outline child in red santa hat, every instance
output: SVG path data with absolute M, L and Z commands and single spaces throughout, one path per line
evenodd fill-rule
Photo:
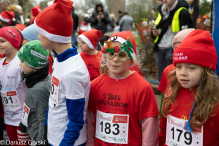
M 53 50 L 55 58 L 53 65 L 52 78 L 52 87 L 49 100 L 48 113 L 44 123 L 47 127 L 47 135 L 44 135 L 45 139 L 48 138 L 49 144 L 54 146 L 61 145 L 71 146 L 75 145 L 80 146 L 85 146 L 86 138 L 86 115 L 89 95 L 90 85 L 90 79 L 88 71 L 86 66 L 83 60 L 77 51 L 77 46 L 71 46 L 71 35 L 73 31 L 73 22 L 72 18 L 71 13 L 73 6 L 73 2 L 69 0 L 55 0 L 53 4 L 40 12 L 35 19 L 34 24 L 36 29 L 39 34 L 38 36 L 44 49 Z
M 7 26 L 15 26 L 16 25 L 15 22 L 15 13 L 12 11 L 7 11 L 5 10 L 1 12 L 0 17 L 0 22 L 2 23 L 0 23 L 2 27 Z
M 100 76 L 100 66 L 102 58 L 102 54 L 101 52 L 96 50 L 96 46 L 98 42 L 98 39 L 102 37 L 102 33 L 98 30 L 94 29 L 87 31 L 78 36 L 78 37 L 77 41 L 80 43 L 79 46 L 82 52 L 80 54 L 86 65 L 90 75 L 90 79 L 91 81 Z
M 124 31 L 112 36 L 106 43 L 105 47 L 101 50 L 103 54 L 103 60 L 106 64 L 103 68 L 103 74 L 91 82 L 89 102 L 87 117 L 87 133 L 88 135 L 87 146 L 99 146 L 128 145 L 135 146 L 145 145 L 158 146 L 158 115 L 159 113 L 156 101 L 151 85 L 141 76 L 137 72 L 129 70 L 129 67 L 134 65 L 136 61 L 136 50 L 134 37 L 130 31 Z
M 33 18 L 31 18 L 30 23 L 30 24 L 34 24 L 33 23 L 36 17 L 41 11 L 41 6 L 37 6 L 35 7 L 34 7 L 31 9 L 32 11 Z
M 168 65 L 164 70 L 162 74 L 160 82 L 157 89 L 161 92 L 161 98 L 160 107 L 160 111 L 159 120 L 161 117 L 161 110 L 164 96 L 168 89 L 169 79 L 168 80 L 168 75 L 171 71 L 175 69 L 175 67 L 172 63 L 171 65 Z M 173 39 L 172 45 L 173 49 L 176 49 L 179 45 L 186 37 L 189 34 L 194 30 L 196 29 L 192 28 L 188 28 L 190 29 L 185 29 L 177 33 Z
M 215 68 L 216 70 L 217 58 L 218 58 L 214 44 L 209 32 L 200 30 L 193 30 L 182 42 L 174 51 L 173 56 L 173 62 L 175 69 L 169 74 L 170 82 L 170 91 L 167 92 L 163 102 L 162 111 L 162 115 L 160 123 L 159 142 L 160 146 L 173 145 L 182 145 L 205 146 L 219 146 L 219 128 L 218 124 L 219 120 L 219 111 L 218 113 L 219 105 L 219 86 L 218 77 L 214 73 Z

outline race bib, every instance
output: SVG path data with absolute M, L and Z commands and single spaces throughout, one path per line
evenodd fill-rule
M 121 114 L 111 114 L 102 112 L 97 110 L 96 123 L 96 138 L 106 142 L 118 144 L 128 144 L 128 133 L 129 119 L 129 115 Z
M 28 117 L 30 110 L 30 108 L 24 103 L 23 113 L 22 116 L 22 120 L 21 120 L 23 124 L 27 127 L 28 127 Z
M 196 131 L 191 133 L 183 129 L 183 128 L 187 122 L 187 120 L 180 119 L 169 115 L 167 119 L 166 137 L 166 145 L 171 146 L 203 146 L 203 126 L 195 130 Z
M 52 78 L 52 82 L 51 97 L 53 104 L 54 102 L 54 107 L 58 105 L 58 99 L 59 85 L 59 79 L 57 79 L 57 78 L 53 76 Z
M 20 101 L 16 90 L 7 91 L 3 91 L 2 89 L 1 94 L 2 98 L 2 102 L 4 106 L 4 108 L 16 108 L 21 107 Z

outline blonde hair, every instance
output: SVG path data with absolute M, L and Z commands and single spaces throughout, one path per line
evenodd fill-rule
M 192 89 L 194 89 L 192 94 L 195 97 L 196 103 L 194 111 L 192 113 L 190 121 L 192 130 L 203 125 L 208 119 L 210 117 L 215 115 L 218 111 L 219 110 L 215 107 L 218 105 L 219 101 L 219 82 L 218 78 L 214 73 L 212 69 L 204 68 L 203 67 L 202 74 L 202 83 L 197 86 Z M 180 91 L 181 86 L 176 77 L 176 70 L 174 70 L 169 73 L 168 77 L 170 80 L 170 85 L 169 89 L 170 93 L 167 92 L 168 94 L 164 99 L 162 107 L 162 113 L 164 117 L 168 117 L 167 116 L 172 110 L 169 109 L 171 105 L 175 102 L 179 91 Z M 198 89 L 200 85 L 200 89 L 198 93 L 198 90 Z M 196 122 L 198 119 L 199 123 Z

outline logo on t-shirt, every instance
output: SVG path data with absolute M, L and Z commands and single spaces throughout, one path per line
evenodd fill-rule
M 14 79 L 18 77 L 15 76 L 7 76 L 7 79 Z

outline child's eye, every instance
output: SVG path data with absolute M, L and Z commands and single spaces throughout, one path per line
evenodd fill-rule
M 182 67 L 180 66 L 176 66 L 177 69 L 178 67 L 178 69 Z

